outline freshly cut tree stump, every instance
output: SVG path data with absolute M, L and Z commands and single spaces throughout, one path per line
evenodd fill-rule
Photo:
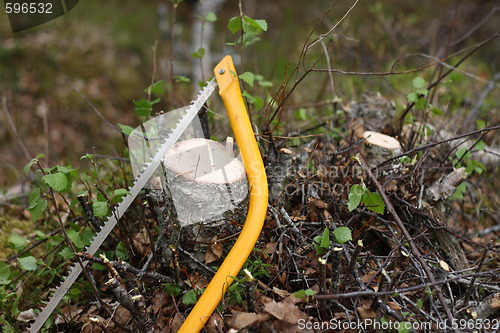
M 228 138 L 226 146 L 218 142 L 200 138 L 180 141 L 165 154 L 163 163 L 165 167 L 166 183 L 171 195 L 177 214 L 178 220 L 181 226 L 200 223 L 208 224 L 214 226 L 223 222 L 225 212 L 234 211 L 238 206 L 248 195 L 248 186 L 245 169 L 241 160 L 234 156 L 232 138 Z
M 381 133 L 370 131 L 363 131 L 363 138 L 365 138 L 365 151 L 367 155 L 366 159 L 367 163 L 370 167 L 373 167 L 384 161 L 400 154 L 401 152 L 401 146 L 399 141 L 395 138 Z

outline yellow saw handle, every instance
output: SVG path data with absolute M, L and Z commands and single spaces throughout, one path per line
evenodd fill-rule
M 233 277 L 237 276 L 254 247 L 261 232 L 267 212 L 268 198 L 268 186 L 263 162 L 252 128 L 242 96 L 237 75 L 232 58 L 228 55 L 215 67 L 214 72 L 219 88 L 219 93 L 227 110 L 235 138 L 240 150 L 249 182 L 250 196 L 247 218 L 240 235 L 224 261 L 178 332 L 189 333 L 199 332 L 203 327 L 221 300 L 227 289 L 233 281 Z

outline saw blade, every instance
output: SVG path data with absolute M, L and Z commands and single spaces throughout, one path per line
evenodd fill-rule
M 129 188 L 129 192 L 118 205 L 98 233 L 96 234 L 91 243 L 84 252 L 93 255 L 99 248 L 133 201 L 144 187 L 159 166 L 166 151 L 174 145 L 208 99 L 215 89 L 217 84 L 214 78 L 204 88 L 198 95 L 197 99 L 190 104 L 184 116 L 180 119 L 175 127 L 170 134 L 166 137 L 149 163 L 145 167 L 135 180 L 133 186 Z M 55 291 L 46 305 L 30 327 L 29 332 L 38 332 L 64 296 L 69 290 L 87 264 L 87 260 L 72 266 L 68 275 L 61 284 Z

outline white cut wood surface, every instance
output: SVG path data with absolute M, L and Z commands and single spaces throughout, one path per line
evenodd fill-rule
M 235 210 L 240 202 L 248 196 L 248 187 L 245 169 L 240 159 L 234 156 L 232 145 L 232 139 L 227 140 L 227 146 L 215 141 L 198 138 L 178 142 L 175 146 L 166 152 L 163 160 L 166 171 L 166 182 L 172 196 L 179 221 L 182 225 L 204 222 L 213 224 L 219 222 L 225 212 Z
M 396 138 L 381 133 L 370 131 L 363 131 L 363 138 L 365 138 L 365 150 L 367 155 L 366 160 L 369 166 L 373 167 L 384 161 L 400 154 L 402 150 L 400 143 Z

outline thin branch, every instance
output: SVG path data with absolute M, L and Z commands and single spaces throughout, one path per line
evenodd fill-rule
M 5 95 L 3 95 L 2 98 L 2 102 L 3 106 L 2 110 L 7 121 L 12 135 L 18 142 L 27 160 L 30 160 L 32 155 L 29 152 L 21 138 L 13 121 L 10 114 L 7 104 L 7 100 Z
M 59 68 L 65 80 L 73 89 L 92 109 L 99 117 L 99 118 L 104 122 L 110 127 L 117 130 L 121 133 L 121 128 L 117 125 L 112 123 L 106 119 L 104 117 L 100 112 L 86 96 L 75 86 L 67 75 Z
M 431 287 L 434 287 L 463 279 L 465 277 L 473 277 L 484 276 L 489 275 L 494 272 L 500 272 L 499 268 L 486 272 L 473 273 L 465 275 L 455 276 L 450 277 L 446 279 L 404 288 L 397 288 L 392 290 L 380 291 L 375 291 L 371 290 L 351 292 L 346 293 L 324 294 L 317 294 L 313 296 L 312 300 L 322 300 L 345 299 L 363 297 L 377 297 L 412 292 L 424 289 Z
M 396 212 L 394 207 L 386 194 L 384 189 L 373 174 L 363 158 L 359 157 L 358 159 L 362 168 L 374 184 L 386 205 L 388 211 L 393 217 L 408 243 L 413 254 L 417 259 L 428 278 L 432 283 L 436 282 L 436 279 L 422 256 L 415 243 L 398 214 Z M 442 293 L 437 287 L 435 291 L 450 323 L 454 322 L 454 318 Z M 452 328 L 453 331 L 458 333 L 457 330 Z
M 140 279 L 145 278 L 152 279 L 160 282 L 167 283 L 172 283 L 173 279 L 156 272 L 150 272 L 144 271 L 133 266 L 125 262 L 121 261 L 109 261 L 105 262 L 105 260 L 101 258 L 96 257 L 86 253 L 78 252 L 76 254 L 79 258 L 103 265 L 108 264 L 112 266 L 115 269 L 120 271 L 132 273 L 138 276 Z
M 423 150 L 452 141 L 458 140 L 465 137 L 475 135 L 481 133 L 500 129 L 500 125 L 495 125 L 497 126 L 493 126 L 477 130 L 444 140 L 439 141 L 427 144 L 423 146 L 412 149 L 394 157 L 388 159 L 381 163 L 376 166 L 377 168 L 389 163 L 390 162 L 398 159 L 402 157 L 407 156 L 419 151 Z

